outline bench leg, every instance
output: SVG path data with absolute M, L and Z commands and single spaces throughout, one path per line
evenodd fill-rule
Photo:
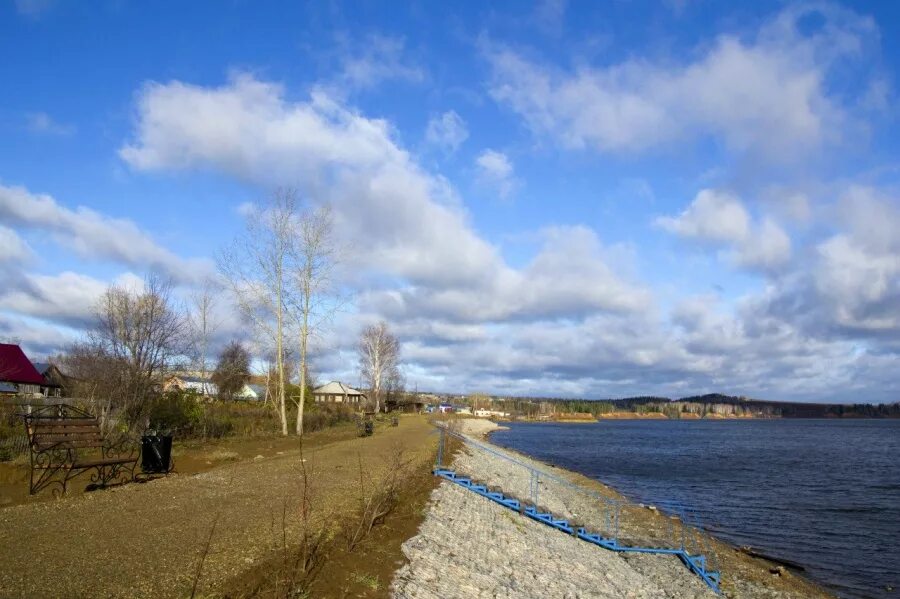
M 33 457 L 29 483 L 29 492 L 32 496 L 52 485 L 59 485 L 60 489 L 54 489 L 54 495 L 58 496 L 66 492 L 66 485 L 70 468 L 65 464 L 52 465 L 52 463 L 45 463 L 42 459 L 35 460 Z M 66 472 L 61 480 L 54 477 L 61 471 Z M 41 472 L 36 477 L 36 471 Z

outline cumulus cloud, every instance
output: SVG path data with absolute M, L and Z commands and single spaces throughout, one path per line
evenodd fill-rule
M 74 326 L 83 326 L 91 319 L 97 300 L 110 284 L 89 276 L 72 272 L 64 272 L 57 275 L 27 275 L 27 284 L 17 288 L 4 288 L 0 293 L 0 309 L 15 312 L 22 315 Z
M 411 317 L 428 317 L 452 323 L 472 323 L 558 319 L 579 320 L 597 312 L 605 312 L 625 314 L 646 310 L 653 304 L 650 292 L 638 284 L 628 282 L 610 266 L 610 251 L 602 245 L 594 232 L 586 227 L 551 227 L 541 232 L 542 246 L 532 260 L 521 270 L 504 267 L 486 284 L 477 288 L 456 286 L 445 288 L 411 287 L 367 293 L 362 299 L 362 307 L 389 316 L 398 321 Z
M 497 281 L 521 275 L 509 267 L 495 246 L 474 233 L 452 187 L 440 176 L 426 172 L 393 138 L 387 122 L 366 117 L 318 90 L 305 102 L 286 102 L 282 86 L 239 74 L 225 85 L 211 89 L 177 82 L 146 85 L 139 99 L 139 115 L 134 141 L 121 149 L 121 157 L 138 170 L 171 170 L 189 168 L 213 168 L 266 186 L 294 180 L 309 197 L 332 204 L 338 231 L 349 242 L 366 239 L 365 252 L 358 252 L 354 262 L 376 274 L 397 277 L 420 293 L 439 295 L 450 305 L 456 293 L 485 294 L 497 289 Z M 512 167 L 501 153 L 486 159 L 495 174 L 510 176 Z M 553 293 L 551 281 L 531 293 Z M 557 274 L 560 284 L 565 283 L 566 272 Z
M 547 227 L 534 254 L 520 266 L 507 263 L 497 246 L 476 233 L 454 189 L 441 175 L 426 171 L 399 143 L 389 122 L 367 116 L 318 87 L 305 100 L 287 100 L 282 86 L 240 74 L 219 87 L 202 87 L 179 82 L 146 84 L 139 94 L 134 136 L 119 153 L 137 171 L 213 170 L 262 186 L 295 183 L 307 197 L 331 204 L 343 240 L 366 240 L 352 262 L 361 291 L 353 315 L 341 319 L 320 362 L 330 372 L 347 372 L 359 323 L 387 317 L 403 337 L 404 356 L 419 381 L 435 389 L 466 390 L 473 385 L 495 393 L 547 393 L 601 397 L 639 393 L 691 394 L 699 390 L 726 390 L 773 397 L 828 397 L 861 361 L 849 336 L 832 336 L 806 324 L 804 313 L 833 324 L 837 311 L 809 308 L 823 301 L 817 282 L 833 271 L 823 244 L 813 245 L 817 267 L 803 276 L 791 269 L 791 240 L 772 218 L 754 216 L 737 197 L 718 190 L 703 190 L 681 214 L 660 219 L 659 226 L 683 237 L 723 248 L 736 266 L 785 269 L 767 280 L 765 291 L 730 308 L 708 299 L 675 307 L 671 315 L 656 304 L 651 289 L 622 275 L 617 253 L 586 227 Z M 868 306 L 850 306 L 852 315 L 875 314 L 896 289 L 890 256 L 896 250 L 889 232 L 859 219 L 844 234 L 867 256 L 884 256 L 885 284 L 872 287 Z M 873 358 L 866 361 L 873 376 L 885 377 L 887 361 Z M 497 160 L 494 171 L 514 174 Z M 867 240 L 856 231 L 869 229 Z
M 791 258 L 791 242 L 787 233 L 770 218 L 766 218 L 759 224 L 754 223 L 746 208 L 737 196 L 720 190 L 705 189 L 700 191 L 689 206 L 676 217 L 659 217 L 654 221 L 657 226 L 682 237 L 732 248 L 727 257 L 737 266 L 768 271 L 783 267 Z
M 455 111 L 451 110 L 437 116 L 433 116 L 428 123 L 425 136 L 426 142 L 434 146 L 447 151 L 455 152 L 464 141 L 468 138 L 469 134 L 465 121 Z
M 476 157 L 476 164 L 479 169 L 481 180 L 496 190 L 501 199 L 506 199 L 515 188 L 514 169 L 513 164 L 505 153 L 487 148 Z
M 847 191 L 840 200 L 839 211 L 843 221 L 847 223 L 847 230 L 829 237 L 816 246 L 811 280 L 803 278 L 806 284 L 792 290 L 808 296 L 812 295 L 818 311 L 825 310 L 826 322 L 831 322 L 835 329 L 846 334 L 866 333 L 900 338 L 900 237 L 896 234 L 900 227 L 900 211 L 897 207 L 897 199 L 880 193 L 871 188 L 855 187 Z
M 22 187 L 11 187 L 0 185 L 0 218 L 3 222 L 27 229 L 32 229 L 50 234 L 59 243 L 73 250 L 83 257 L 115 261 L 129 266 L 160 270 L 180 281 L 194 280 L 210 272 L 211 266 L 209 260 L 184 260 L 158 244 L 133 222 L 127 219 L 112 218 L 85 207 L 73 209 L 60 205 L 53 197 L 45 194 L 34 194 Z
M 488 50 L 488 58 L 494 72 L 489 91 L 498 102 L 518 113 L 535 133 L 548 137 L 569 148 L 592 148 L 605 152 L 641 152 L 672 144 L 712 136 L 723 141 L 733 151 L 750 153 L 767 160 L 791 161 L 839 138 L 846 129 L 848 117 L 839 100 L 829 94 L 825 81 L 837 59 L 858 57 L 866 39 L 876 31 L 871 20 L 831 5 L 787 8 L 749 40 L 733 35 L 722 35 L 689 62 L 678 64 L 632 59 L 605 67 L 581 66 L 573 72 L 562 71 L 536 63 L 507 48 Z M 820 16 L 825 23 L 812 34 L 803 34 L 798 24 L 809 15 Z
M 33 253 L 29 245 L 15 231 L 4 226 L 0 225 L 0 262 L 19 262 L 24 261 L 32 257 Z

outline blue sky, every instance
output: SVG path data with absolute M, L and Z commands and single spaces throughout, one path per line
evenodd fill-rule
M 97 297 L 109 283 L 135 285 L 152 269 L 174 277 L 182 298 L 215 269 L 214 257 L 244 226 L 240 206 L 265 198 L 275 186 L 295 186 L 310 205 L 331 204 L 346 254 L 343 285 L 353 300 L 315 344 L 317 375 L 356 382 L 354 340 L 364 324 L 383 318 L 401 335 L 408 385 L 447 391 L 601 397 L 656 393 L 677 396 L 713 390 L 782 400 L 897 401 L 900 322 L 900 207 L 896 91 L 900 12 L 896 3 L 666 2 L 412 3 L 156 3 L 19 0 L 0 4 L 0 136 L 0 267 L 8 284 L 0 293 L 0 336 L 20 341 L 35 356 L 58 352 L 82 333 Z M 222 296 L 219 338 L 255 339 Z

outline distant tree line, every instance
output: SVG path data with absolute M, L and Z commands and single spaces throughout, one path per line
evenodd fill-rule
M 699 418 L 714 417 L 798 418 L 900 418 L 900 403 L 884 404 L 830 404 L 757 400 L 721 394 L 707 394 L 674 399 L 656 396 L 643 396 L 615 399 L 594 400 L 526 397 L 520 398 L 496 398 L 491 400 L 491 405 L 517 415 L 530 418 L 545 415 L 581 413 L 597 416 L 619 412 L 641 414 L 660 413 L 671 419 L 686 417 Z

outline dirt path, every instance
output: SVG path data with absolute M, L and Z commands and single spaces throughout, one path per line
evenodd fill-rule
M 190 596 L 200 560 L 204 559 L 197 596 L 216 594 L 223 582 L 245 570 L 276 548 L 296 530 L 300 483 L 301 451 L 293 448 L 280 456 L 238 461 L 195 476 L 177 476 L 144 484 L 133 484 L 116 489 L 72 496 L 59 501 L 12 506 L 0 510 L 0 597 L 183 597 Z M 316 504 L 329 514 L 351 511 L 362 471 L 365 476 L 377 476 L 399 451 L 422 460 L 436 441 L 424 417 L 402 417 L 399 428 L 380 427 L 372 438 L 352 438 L 303 451 Z

